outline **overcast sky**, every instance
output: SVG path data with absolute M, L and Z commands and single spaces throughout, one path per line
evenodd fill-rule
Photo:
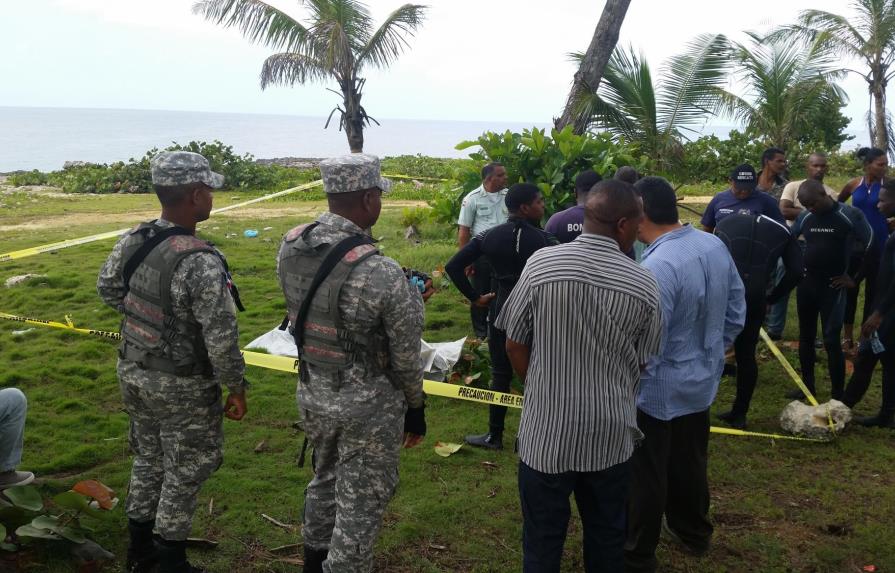
M 90 107 L 184 110 L 326 116 L 338 99 L 318 85 L 260 90 L 257 74 L 270 49 L 250 44 L 237 31 L 218 28 L 191 13 L 191 0 L 31 0 L 3 3 L 4 26 L 0 35 L 0 106 Z M 600 0 L 431 0 L 427 21 L 418 36 L 410 40 L 411 48 L 386 73 L 370 69 L 363 102 L 369 114 L 381 118 L 546 122 L 561 111 L 575 68 L 565 54 L 586 49 L 604 4 Z M 848 11 L 844 0 L 756 0 L 748 2 L 632 0 L 619 41 L 640 48 L 655 69 L 699 33 L 724 33 L 740 39 L 742 30 L 765 30 L 771 25 L 791 22 L 802 8 Z M 868 100 L 865 82 L 855 75 L 841 82 L 851 98 L 846 114 L 853 118 L 852 131 L 863 131 Z M 399 4 L 400 0 L 371 0 L 368 5 L 379 22 Z M 300 0 L 276 0 L 272 3 L 300 19 L 304 13 Z

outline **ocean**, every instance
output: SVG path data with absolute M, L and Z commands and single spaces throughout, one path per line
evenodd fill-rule
M 142 157 L 152 147 L 163 148 L 174 142 L 185 144 L 191 141 L 222 141 L 240 154 L 250 153 L 257 158 L 295 157 L 318 158 L 348 153 L 345 134 L 335 124 L 324 130 L 325 118 L 282 115 L 232 114 L 183 111 L 17 107 L 0 107 L 0 173 L 34 169 L 49 171 L 61 169 L 66 160 L 105 163 Z M 534 126 L 551 127 L 549 123 L 487 122 L 391 119 L 380 119 L 381 125 L 365 129 L 365 151 L 382 156 L 420 154 L 437 157 L 466 157 L 471 150 L 459 151 L 453 148 L 461 140 L 474 139 L 487 130 L 501 132 L 507 129 L 517 131 Z M 725 125 L 706 125 L 701 132 L 725 138 L 732 127 Z M 844 149 L 859 143 L 866 145 L 866 131 L 856 131 L 856 141 L 844 143 Z
M 348 153 L 348 146 L 344 132 L 339 132 L 337 118 L 324 130 L 326 118 L 282 115 L 232 114 L 198 112 L 110 109 L 0 107 L 0 172 L 36 169 L 46 171 L 61 169 L 65 161 L 81 161 L 105 163 L 142 157 L 151 147 L 163 148 L 174 142 L 221 140 L 239 154 L 250 153 L 258 158 L 293 157 L 319 158 Z M 373 125 L 365 130 L 365 152 L 383 156 L 417 153 L 437 157 L 466 157 L 470 150 L 458 151 L 453 148 L 460 141 L 476 138 L 485 131 L 519 130 L 534 125 L 547 128 L 547 123 L 474 122 L 390 119 L 379 119 L 381 126 Z

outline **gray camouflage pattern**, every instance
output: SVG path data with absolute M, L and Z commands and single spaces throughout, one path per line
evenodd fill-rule
M 423 303 L 419 291 L 409 283 L 398 263 L 383 255 L 373 255 L 354 266 L 344 284 L 339 299 L 340 316 L 346 331 L 370 338 L 375 334 L 383 335 L 387 343 L 389 364 L 384 372 L 369 370 L 362 360 L 340 371 L 332 372 L 307 363 L 302 365 L 305 375 L 298 383 L 297 398 L 307 438 L 313 448 L 315 476 L 306 490 L 302 536 L 309 548 L 330 550 L 322 569 L 327 572 L 368 573 L 372 570 L 372 550 L 381 527 L 383 513 L 397 486 L 398 458 L 403 436 L 403 417 L 407 407 L 422 407 L 423 401 L 420 343 L 424 318 Z M 364 231 L 352 222 L 334 213 L 324 213 L 317 220 L 320 224 L 308 234 L 307 241 L 313 246 L 331 244 Z M 299 227 L 289 233 L 301 232 Z
M 227 288 L 225 272 L 221 261 L 212 253 L 194 253 L 184 258 L 172 275 L 171 296 L 174 314 L 183 321 L 198 323 L 202 326 L 203 339 L 216 375 L 211 379 L 200 376 L 182 377 L 156 371 L 149 372 L 138 382 L 149 389 L 160 391 L 177 391 L 190 387 L 194 388 L 220 384 L 235 392 L 241 392 L 244 388 L 244 361 L 238 344 L 237 309 Z M 105 303 L 121 312 L 126 291 L 122 276 L 124 264 L 123 247 L 130 235 L 126 234 L 116 244 L 100 272 L 97 283 L 98 293 Z M 167 228 L 175 225 L 159 218 L 155 223 L 162 228 Z
M 385 510 L 397 487 L 399 454 L 402 442 L 404 408 L 383 410 L 369 418 L 351 418 L 339 420 L 306 410 L 302 411 L 304 431 L 314 447 L 314 477 L 306 488 L 302 534 L 305 545 L 314 549 L 329 549 L 329 554 L 323 566 L 323 572 L 354 573 L 369 573 L 373 566 L 373 548 L 380 531 Z
M 197 153 L 182 151 L 160 152 L 152 158 L 150 162 L 151 179 L 154 185 L 167 186 L 182 185 L 201 182 L 213 188 L 219 188 L 223 186 L 225 176 L 211 171 L 209 163 L 205 157 Z
M 385 408 L 397 409 L 405 404 L 412 408 L 423 406 L 422 378 L 423 374 L 420 359 L 420 342 L 424 319 L 423 303 L 419 291 L 412 287 L 397 262 L 383 255 L 374 255 L 355 265 L 344 284 L 339 301 L 340 316 L 347 331 L 372 338 L 375 332 L 387 339 L 389 365 L 384 372 L 373 372 L 361 361 L 341 371 L 333 372 L 305 364 L 310 377 L 307 384 L 298 384 L 297 399 L 301 408 L 341 418 L 370 416 Z M 326 212 L 317 219 L 320 224 L 307 236 L 310 246 L 335 243 L 351 235 L 364 232 L 357 225 L 341 216 Z M 280 249 L 288 247 L 284 241 Z
M 380 175 L 380 161 L 378 157 L 367 154 L 350 154 L 324 160 L 319 164 L 325 192 L 331 194 L 345 193 L 377 187 L 387 194 L 391 187 L 391 182 Z
M 222 463 L 222 419 L 221 386 L 227 386 L 231 392 L 244 392 L 244 363 L 239 346 L 235 304 L 228 290 L 222 262 L 213 253 L 201 252 L 188 255 L 182 259 L 172 275 L 171 294 L 173 312 L 179 318 L 202 325 L 202 336 L 214 369 L 214 377 L 192 376 L 187 377 L 139 368 L 133 361 L 118 359 L 118 373 L 124 406 L 130 417 L 130 442 L 134 457 L 126 509 L 128 517 L 138 521 L 155 520 L 156 529 L 164 539 L 181 540 L 188 537 L 200 487 Z M 123 245 L 131 237 L 127 233 L 116 244 L 100 272 L 96 289 L 105 303 L 121 312 L 125 293 L 123 278 Z M 162 228 L 172 227 L 172 223 L 159 218 L 155 223 Z
M 146 374 L 132 362 L 119 360 L 118 368 L 123 404 L 130 417 L 129 441 L 134 457 L 126 506 L 127 517 L 140 522 L 154 521 L 156 530 L 162 538 L 173 541 L 184 540 L 189 536 L 201 486 L 221 464 L 223 443 L 221 390 L 219 386 L 200 388 L 188 387 L 178 391 L 161 391 L 149 389 L 141 383 Z

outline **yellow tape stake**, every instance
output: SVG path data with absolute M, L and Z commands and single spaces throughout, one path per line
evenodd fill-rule
M 524 402 L 523 396 L 428 380 L 424 380 L 423 388 L 427 394 L 437 396 L 476 402 L 522 409 Z M 20 316 L 0 312 L 0 319 L 66 330 L 107 339 L 120 340 L 120 333 L 75 327 L 69 316 L 65 316 L 67 324 Z M 243 350 L 244 361 L 249 365 L 296 374 L 299 360 L 291 357 L 267 354 Z M 829 440 L 806 438 L 778 434 L 754 432 L 711 426 L 709 431 L 719 434 L 814 442 L 825 442 Z
M 126 232 L 130 231 L 133 227 L 116 230 L 74 239 L 70 239 L 35 247 L 0 254 L 0 263 L 76 246 L 92 242 L 119 237 Z M 210 214 L 215 214 L 246 206 L 322 185 L 322 180 L 317 180 L 306 184 L 243 202 L 212 210 Z
M 765 330 L 761 327 L 760 332 L 760 336 L 783 367 L 806 397 L 810 404 L 818 408 L 819 404 L 813 395 L 808 389 L 798 374 L 776 345 L 767 334 Z M 829 408 L 827 408 L 828 424 L 832 435 L 834 431 L 834 425 Z

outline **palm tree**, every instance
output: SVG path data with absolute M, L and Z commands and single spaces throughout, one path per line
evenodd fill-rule
M 579 68 L 574 77 L 573 84 L 561 117 L 554 119 L 556 129 L 561 131 L 566 125 L 573 125 L 573 131 L 578 134 L 582 134 L 587 130 L 588 118 L 575 113 L 576 103 L 583 95 L 598 88 L 606 66 L 615 49 L 622 24 L 631 0 L 607 0 L 587 51 L 579 60 Z
M 821 111 L 846 100 L 846 93 L 833 82 L 844 74 L 834 67 L 836 60 L 835 55 L 829 48 L 825 33 L 818 35 L 808 44 L 768 40 L 753 33 L 747 33 L 751 40 L 749 45 L 737 43 L 733 45 L 733 56 L 738 65 L 736 75 L 747 86 L 748 96 L 743 98 L 728 91 L 718 90 L 721 111 L 746 125 L 749 132 L 763 139 L 764 143 L 785 149 L 812 129 L 811 122 Z
M 603 128 L 630 142 L 637 143 L 645 154 L 653 159 L 660 170 L 666 170 L 674 166 L 681 157 L 684 132 L 695 133 L 694 126 L 713 113 L 717 103 L 717 91 L 726 81 L 730 71 L 729 42 L 724 35 L 703 35 L 694 39 L 683 54 L 671 58 L 661 71 L 658 85 L 654 85 L 651 71 L 647 62 L 631 48 L 626 49 L 616 48 L 606 67 L 600 88 L 579 98 L 575 109 L 579 117 L 587 118 L 591 127 Z
M 363 152 L 363 127 L 377 121 L 368 115 L 360 103 L 365 79 L 359 75 L 366 65 L 386 69 L 408 46 L 406 36 L 412 36 L 421 26 L 427 6 L 406 4 L 395 10 L 376 30 L 368 8 L 360 2 L 353 0 L 301 0 L 309 12 L 309 23 L 302 24 L 284 12 L 261 0 L 204 0 L 194 4 L 192 11 L 223 27 L 235 26 L 252 42 L 264 44 L 278 52 L 268 57 L 264 62 L 260 76 L 262 90 L 271 85 L 293 85 L 334 79 L 338 84 L 343 105 L 334 107 L 326 123 L 327 127 L 335 112 L 340 112 L 340 130 L 344 128 L 351 152 Z
M 895 60 L 895 0 L 854 0 L 850 3 L 856 14 L 851 20 L 843 16 L 820 10 L 805 10 L 800 13 L 797 24 L 783 27 L 772 34 L 772 39 L 790 39 L 794 36 L 813 41 L 820 35 L 825 35 L 831 49 L 839 56 L 860 61 L 866 66 L 866 72 L 849 69 L 844 70 L 858 74 L 866 80 L 871 98 L 871 110 L 867 114 L 868 127 L 874 146 L 895 152 L 895 134 L 892 129 L 892 121 L 886 110 L 886 85 L 895 75 L 892 65 Z

